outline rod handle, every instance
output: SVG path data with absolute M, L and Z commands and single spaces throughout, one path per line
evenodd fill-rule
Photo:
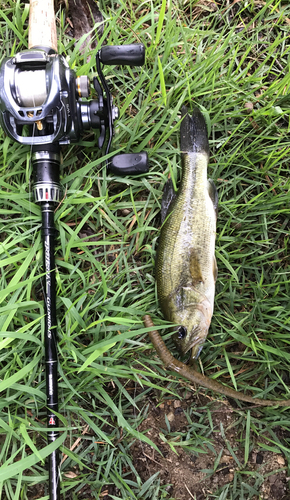
M 28 47 L 29 49 L 35 47 L 45 49 L 51 49 L 57 54 L 57 43 L 56 26 L 54 8 L 54 0 L 30 0 L 29 30 Z

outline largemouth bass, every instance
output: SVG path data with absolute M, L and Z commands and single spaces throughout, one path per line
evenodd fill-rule
M 184 106 L 182 110 L 183 117 L 180 130 L 181 141 L 182 179 L 177 195 L 169 205 L 168 186 L 165 191 L 164 203 L 169 206 L 166 220 L 161 230 L 157 254 L 156 269 L 157 291 L 161 309 L 166 319 L 175 324 L 179 325 L 175 334 L 175 340 L 183 354 L 192 349 L 191 355 L 192 359 L 197 359 L 207 336 L 213 312 L 214 304 L 215 284 L 217 276 L 217 266 L 215 256 L 216 223 L 218 195 L 213 181 L 207 179 L 207 169 L 209 158 L 209 147 L 206 126 L 203 116 L 197 108 L 190 117 Z

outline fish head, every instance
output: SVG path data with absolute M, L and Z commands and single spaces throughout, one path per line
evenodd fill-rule
M 213 311 L 211 305 L 205 297 L 197 306 L 195 303 L 194 307 L 188 307 L 182 311 L 178 319 L 181 320 L 179 325 L 175 331 L 173 338 L 182 355 L 184 355 L 191 350 L 190 361 L 197 359 L 202 349 L 204 343 L 206 339 L 211 321 Z

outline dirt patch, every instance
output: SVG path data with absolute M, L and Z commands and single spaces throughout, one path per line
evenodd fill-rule
M 258 447 L 249 451 L 247 462 L 245 465 L 245 449 L 239 424 L 239 417 L 229 403 L 211 402 L 208 407 L 209 400 L 203 396 L 196 398 L 187 394 L 188 399 L 167 401 L 159 405 L 152 402 L 148 416 L 140 426 L 140 431 L 147 431 L 146 435 L 157 445 L 162 455 L 146 444 L 137 441 L 132 448 L 134 464 L 144 482 L 158 471 L 162 485 L 166 485 L 168 497 L 177 500 L 206 500 L 222 489 L 232 493 L 244 490 L 244 498 L 276 500 L 290 498 L 286 473 L 286 464 L 284 456 Z M 209 414 L 208 432 L 205 428 L 205 414 Z M 184 446 L 182 442 L 193 442 Z M 194 412 L 189 412 L 191 408 L 195 408 Z M 259 442 L 263 442 L 263 438 L 259 438 Z M 252 435 L 250 443 L 254 441 Z
M 95 26 L 97 27 L 96 30 L 98 37 L 101 37 L 103 33 L 103 17 L 96 3 L 92 0 L 68 0 L 69 10 L 69 14 L 68 21 L 72 30 L 72 34 L 78 41 L 83 35 L 87 35 L 86 41 L 81 45 L 80 50 L 83 53 L 86 47 L 86 46 L 90 44 L 93 36 L 90 33 Z M 96 45 L 95 40 L 92 44 L 92 48 Z

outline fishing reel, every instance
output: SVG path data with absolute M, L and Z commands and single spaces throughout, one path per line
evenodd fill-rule
M 61 145 L 78 142 L 83 132 L 91 128 L 99 130 L 98 147 L 103 148 L 107 135 L 108 139 L 105 154 L 109 153 L 114 131 L 114 122 L 118 117 L 118 108 L 113 105 L 112 97 L 104 76 L 101 65 L 118 65 L 143 66 L 145 59 L 145 48 L 141 43 L 121 46 L 103 46 L 96 55 L 96 64 L 98 76 L 93 79 L 94 88 L 98 99 L 88 99 L 90 84 L 87 76 L 76 77 L 75 72 L 71 69 L 63 56 L 57 54 L 52 50 L 42 50 L 37 47 L 21 52 L 10 58 L 4 58 L 0 68 L 0 124 L 7 135 L 21 144 L 32 145 L 35 151 L 46 150 L 46 145 L 56 144 Z M 106 164 L 109 170 L 118 174 L 138 174 L 148 171 L 148 161 L 146 153 L 117 154 Z

